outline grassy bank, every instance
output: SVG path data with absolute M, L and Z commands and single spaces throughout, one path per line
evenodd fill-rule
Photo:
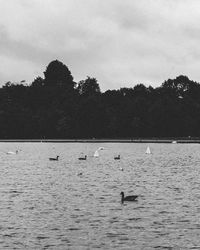
M 175 139 L 163 139 L 159 138 L 153 139 L 145 139 L 141 138 L 143 139 L 0 139 L 0 142 L 37 142 L 46 143 L 50 142 L 57 143 L 99 143 L 175 143 L 200 143 L 200 139 L 179 139 L 181 138 Z

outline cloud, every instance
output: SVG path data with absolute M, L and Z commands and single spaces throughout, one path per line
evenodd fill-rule
M 68 66 L 77 82 L 89 75 L 98 79 L 101 89 L 118 88 L 124 86 L 133 86 L 141 82 L 148 85 L 158 86 L 166 79 L 175 77 L 180 74 L 188 75 L 192 79 L 200 81 L 199 64 L 200 51 L 199 46 L 199 40 L 200 2 L 196 0 L 125 0 L 109 0 L 105 1 L 95 0 L 47 0 L 43 1 L 39 0 L 0 0 L 1 9 L 0 32 L 0 58 L 1 62 L 0 77 L 0 84 L 10 80 L 17 81 L 25 78 L 29 83 L 39 74 L 43 77 L 43 72 L 50 61 L 56 59 L 60 60 Z

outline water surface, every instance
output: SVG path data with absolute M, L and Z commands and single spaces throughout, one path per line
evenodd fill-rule
M 0 174 L 1 178 L 0 185 L 0 249 L 105 249 L 200 249 L 200 144 L 162 144 L 106 143 L 102 144 L 98 143 L 0 143 Z M 120 191 L 125 191 L 125 195 L 139 194 L 138 202 L 120 203 Z M 98 147 L 106 147 L 100 153 L 99 159 L 92 156 Z M 78 158 L 82 153 L 88 155 L 87 161 L 79 161 Z M 6 151 L 13 151 L 17 149 L 21 151 L 15 155 L 7 155 Z M 51 162 L 48 158 L 60 155 L 59 161 Z M 148 145 L 151 149 L 152 155 L 144 154 Z M 120 161 L 114 160 L 114 156 L 121 154 Z

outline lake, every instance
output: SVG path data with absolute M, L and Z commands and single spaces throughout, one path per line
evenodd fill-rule
M 0 185 L 0 249 L 49 249 L 53 250 L 74 249 L 127 249 L 145 250 L 154 249 L 200 249 L 200 144 L 188 144 L 104 143 L 19 143 L 0 143 L 0 174 L 1 178 Z M 138 202 L 126 202 L 121 204 L 120 191 L 124 191 L 126 195 L 138 194 Z M 93 157 L 94 151 L 100 147 L 104 147 L 104 150 L 99 150 L 99 158 Z M 87 161 L 77 160 L 81 153 L 88 155 Z M 59 161 L 49 161 L 49 157 L 55 157 L 60 156 Z M 5 152 L 19 150 L 18 154 L 9 155 Z M 151 150 L 152 154 L 144 154 L 148 145 Z M 113 160 L 118 154 L 122 155 L 120 160 Z

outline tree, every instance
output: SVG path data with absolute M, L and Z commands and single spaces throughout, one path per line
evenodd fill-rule
M 197 83 L 191 80 L 186 76 L 181 75 L 173 79 L 169 79 L 162 84 L 162 88 L 170 94 L 170 92 L 175 95 L 175 96 L 179 98 L 183 98 L 188 91 L 193 88 L 197 86 Z
M 45 81 L 44 79 L 45 86 L 66 86 L 70 88 L 74 88 L 75 84 L 73 80 L 73 78 L 70 71 L 69 71 L 68 67 L 61 62 L 57 60 L 53 60 L 55 61 L 50 62 L 46 69 L 45 73 L 44 71 Z
M 144 87 L 146 86 L 142 84 L 137 84 L 133 89 L 134 94 L 139 97 L 145 97 L 146 96 L 148 92 L 148 88 Z
M 79 94 L 84 95 L 90 96 L 91 95 L 95 95 L 100 93 L 100 88 L 98 83 L 96 79 L 97 78 L 92 78 L 88 76 L 86 80 L 82 80 L 78 83 L 78 87 L 77 87 Z
M 40 87 L 44 86 L 44 79 L 40 77 L 36 77 L 38 78 L 35 78 L 31 85 L 33 87 Z

